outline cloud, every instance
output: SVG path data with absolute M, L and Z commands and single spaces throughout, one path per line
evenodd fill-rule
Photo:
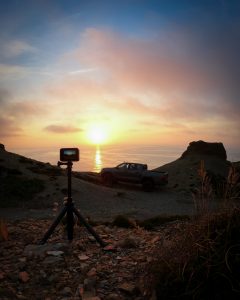
M 3 79 L 7 79 L 14 78 L 12 79 L 20 78 L 27 75 L 29 73 L 29 69 L 28 68 L 17 65 L 4 64 L 0 64 L 0 77 L 1 75 L 0 81 L 5 80 Z
M 86 69 L 80 69 L 72 71 L 69 72 L 69 75 L 77 75 L 81 74 L 80 75 L 82 74 L 96 71 L 96 68 L 88 68 Z
M 9 90 L 0 88 L 0 109 L 1 107 L 0 114 L 0 137 L 9 137 L 20 136 L 25 135 L 24 128 L 26 124 L 28 128 L 30 123 L 32 124 L 32 121 L 37 121 L 40 117 L 45 116 L 49 113 L 48 109 L 44 104 L 38 103 L 35 101 L 28 101 L 30 100 L 24 101 L 24 100 L 16 102 L 12 94 Z
M 23 136 L 23 132 L 22 128 L 17 125 L 14 121 L 3 116 L 0 116 L 0 129 L 1 127 L 0 134 L 0 138 L 11 137 Z
M 50 125 L 46 127 L 45 126 L 44 130 L 55 133 L 61 134 L 70 133 L 74 133 L 84 131 L 81 129 L 73 126 L 59 125 Z
M 6 103 L 6 99 L 8 99 L 10 95 L 9 91 L 8 90 L 4 88 L 0 88 L 0 103 L 1 107 Z
M 61 100 L 74 108 L 74 112 L 81 114 L 84 107 L 84 117 L 95 116 L 102 114 L 109 118 L 109 126 L 116 124 L 115 128 L 125 130 L 124 126 L 118 126 L 123 123 L 130 130 L 141 127 L 139 132 L 158 133 L 160 138 L 164 132 L 166 139 L 173 138 L 180 141 L 181 137 L 197 139 L 202 138 L 218 140 L 222 138 L 233 143 L 237 132 L 240 128 L 239 116 L 240 112 L 240 98 L 237 80 L 237 75 L 240 69 L 238 57 L 238 42 L 235 37 L 240 30 L 240 26 L 231 32 L 228 24 L 220 27 L 210 21 L 205 24 L 196 24 L 192 26 L 183 24 L 179 26 L 173 25 L 148 38 L 127 37 L 115 32 L 103 29 L 89 28 L 82 34 L 80 46 L 67 56 L 74 61 L 84 69 L 96 69 L 98 72 L 89 72 L 88 77 L 76 76 L 66 76 L 63 81 L 56 82 L 48 85 L 48 91 L 50 95 Z M 219 134 L 219 128 L 222 128 L 222 134 Z M 225 138 L 227 131 L 230 138 Z
M 173 27 L 168 28 L 164 34 L 160 32 L 153 39 L 144 39 L 128 38 L 109 31 L 100 30 L 92 28 L 86 30 L 83 35 L 80 46 L 73 55 L 79 62 L 87 68 L 99 68 L 102 72 L 102 86 L 110 91 L 115 87 L 115 95 L 123 99 L 121 104 L 116 101 L 115 106 L 131 107 L 137 110 L 143 110 L 147 113 L 162 114 L 166 112 L 166 116 L 204 119 L 216 114 L 224 118 L 237 118 L 240 111 L 239 101 L 240 97 L 237 80 L 240 68 L 238 57 L 240 43 L 236 38 L 240 33 L 239 29 L 230 30 L 230 25 L 223 29 L 224 25 L 219 27 L 210 21 L 200 29 L 196 24 L 191 30 L 191 26 Z M 140 99 L 134 101 L 127 99 L 131 95 L 135 97 Z
M 5 42 L 2 46 L 2 54 L 6 57 L 15 57 L 19 56 L 23 54 L 35 53 L 38 51 L 37 48 L 36 48 L 32 46 L 28 43 L 24 41 L 20 40 L 10 40 L 12 41 Z
M 33 118 L 45 115 L 48 113 L 48 108 L 46 104 L 35 101 L 25 100 L 26 101 L 22 100 L 23 101 L 13 102 L 13 101 L 8 104 L 7 113 L 16 119 L 18 119 Z

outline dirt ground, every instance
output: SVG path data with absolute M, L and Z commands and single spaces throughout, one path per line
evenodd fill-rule
M 79 179 L 73 179 L 73 200 L 75 204 L 75 207 L 79 209 L 83 215 L 97 221 L 113 220 L 116 215 L 125 215 L 132 218 L 141 220 L 156 216 L 165 214 L 170 215 L 190 215 L 195 213 L 195 208 L 193 199 L 191 195 L 172 191 L 167 188 L 159 189 L 149 193 L 143 192 L 140 187 L 128 187 L 119 185 L 115 188 L 109 188 L 91 183 L 85 182 Z M 58 197 L 54 193 L 54 186 L 49 185 L 48 190 L 38 197 L 39 201 L 37 208 L 1 208 L 0 213 L 0 218 L 12 220 L 18 220 L 28 218 L 40 219 L 45 218 L 52 218 L 56 214 L 56 210 L 61 210 L 63 203 L 63 195 L 59 194 Z M 41 208 L 41 202 L 44 198 L 48 199 L 49 204 L 49 208 Z

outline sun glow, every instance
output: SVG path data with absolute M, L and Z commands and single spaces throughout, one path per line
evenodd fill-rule
M 108 135 L 106 129 L 100 126 L 93 126 L 88 130 L 87 135 L 88 140 L 93 144 L 98 145 L 104 144 L 107 140 L 108 139 Z

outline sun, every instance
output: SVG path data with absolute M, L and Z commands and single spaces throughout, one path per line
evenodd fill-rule
M 100 145 L 100 144 L 104 144 L 107 140 L 108 135 L 106 129 L 100 126 L 93 126 L 88 130 L 87 135 L 88 140 L 93 144 Z

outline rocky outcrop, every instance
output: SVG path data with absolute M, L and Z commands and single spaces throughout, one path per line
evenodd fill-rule
M 4 145 L 0 143 L 0 150 L 6 151 L 5 150 L 5 146 Z
M 199 171 L 203 162 L 205 171 L 210 175 L 212 180 L 218 183 L 218 184 L 226 179 L 228 175 L 229 170 L 231 163 L 227 159 L 226 151 L 222 143 L 210 143 L 202 141 L 192 141 L 183 153 L 180 158 L 170 163 L 163 165 L 155 170 L 162 171 L 167 171 L 169 175 L 169 187 L 172 188 L 172 186 L 175 190 L 186 191 L 192 191 L 200 186 L 200 182 Z
M 224 160 L 228 159 L 227 158 L 226 150 L 225 149 L 222 143 L 218 143 L 214 142 L 212 143 L 206 142 L 199 140 L 201 141 L 194 141 L 190 143 L 187 149 L 182 155 L 181 157 L 182 159 L 196 155 L 199 155 L 210 156 Z

